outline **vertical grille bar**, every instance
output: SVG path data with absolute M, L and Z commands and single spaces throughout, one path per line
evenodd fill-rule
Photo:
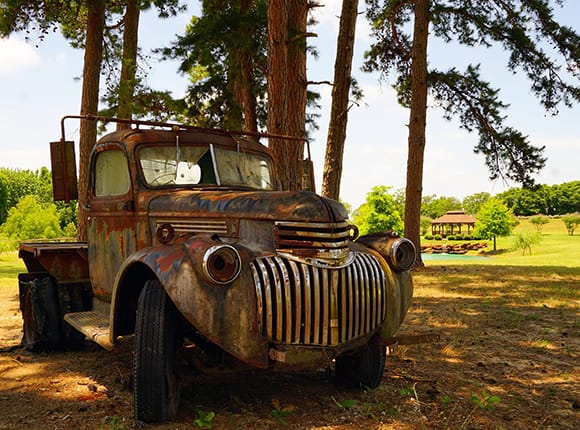
M 321 289 L 322 311 L 322 335 L 320 343 L 325 344 L 330 344 L 329 337 L 330 311 L 330 298 L 329 283 L 328 270 L 324 269 L 321 272 Z
M 341 271 L 334 270 L 329 273 L 331 277 L 329 287 L 330 291 L 330 334 L 329 345 L 337 345 L 339 342 L 339 331 L 338 322 L 339 320 L 338 315 L 340 311 L 339 308 L 339 293 L 340 277 Z
M 303 278 L 302 277 L 303 282 L 302 287 L 304 290 L 303 298 L 304 296 L 304 327 L 302 337 L 306 343 L 311 343 L 310 335 L 312 328 L 312 307 L 311 296 L 312 298 L 311 289 L 312 283 L 310 275 L 309 266 L 304 265 L 300 265 L 301 270 Z
M 299 343 L 300 339 L 301 327 L 303 323 L 303 319 L 302 302 L 303 299 L 302 294 L 302 288 L 299 288 L 301 277 L 300 272 L 297 265 L 295 261 L 288 261 L 291 271 L 292 277 L 295 281 L 295 287 L 293 288 L 294 296 L 293 300 L 294 308 L 295 321 L 294 322 L 294 330 L 290 339 L 290 343 Z
M 321 323 L 320 319 L 321 315 L 320 294 L 321 289 L 320 284 L 320 278 L 318 270 L 312 277 L 313 282 L 312 286 L 313 298 L 313 324 L 311 336 L 311 340 L 313 344 L 320 344 L 321 342 L 320 335 Z

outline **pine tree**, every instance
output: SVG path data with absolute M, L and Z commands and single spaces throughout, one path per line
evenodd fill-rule
M 560 105 L 571 106 L 580 100 L 580 89 L 577 72 L 580 65 L 580 36 L 570 28 L 557 23 L 553 16 L 553 9 L 549 0 L 492 0 L 483 2 L 474 0 L 368 0 L 367 16 L 371 22 L 376 41 L 366 54 L 365 71 L 381 71 L 382 76 L 393 75 L 400 103 L 410 108 L 409 143 L 405 220 L 405 234 L 420 249 L 419 227 L 425 141 L 424 133 L 427 109 L 426 96 L 429 89 L 436 105 L 440 106 L 446 119 L 459 118 L 461 128 L 479 133 L 479 142 L 474 151 L 483 155 L 492 180 L 499 178 L 516 181 L 525 186 L 532 186 L 534 174 L 544 166 L 543 147 L 533 146 L 524 134 L 506 124 L 502 112 L 508 107 L 499 99 L 499 92 L 481 78 L 479 65 L 469 65 L 463 73 L 452 67 L 445 71 L 427 68 L 427 34 L 441 38 L 446 42 L 457 42 L 463 45 L 489 47 L 495 44 L 503 47 L 510 55 L 507 67 L 512 72 L 521 72 L 530 80 L 531 90 L 547 111 L 555 114 Z M 410 20 L 414 20 L 412 36 L 404 34 Z M 549 53 L 543 49 L 545 42 L 554 48 Z M 418 253 L 417 262 L 422 264 Z

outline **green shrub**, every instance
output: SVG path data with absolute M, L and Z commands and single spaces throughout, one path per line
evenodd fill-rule
M 568 233 L 568 235 L 573 236 L 574 232 L 578 225 L 580 225 L 580 213 L 576 212 L 577 213 L 567 214 L 565 215 L 561 218 L 565 225 Z
M 455 240 L 463 240 L 464 238 L 465 237 L 461 234 L 456 234 L 455 236 Z
M 522 255 L 525 255 L 527 250 L 531 256 L 532 252 L 532 245 L 535 245 L 541 242 L 542 238 L 541 233 L 537 232 L 533 233 L 517 233 L 514 235 L 512 247 L 515 249 L 522 249 Z
M 469 241 L 469 240 L 473 240 L 473 236 L 469 234 L 465 234 L 463 237 L 464 240 Z
M 433 240 L 442 240 L 442 236 L 440 234 L 436 234 L 433 238 L 435 239 Z
M 549 221 L 548 217 L 542 215 L 539 215 L 529 218 L 529 222 L 535 226 L 538 233 L 541 233 L 544 225 L 549 223 Z
M 425 234 L 424 237 L 425 240 L 431 240 L 433 239 L 433 235 L 431 234 Z
M 448 235 L 447 238 L 447 240 L 455 240 L 455 236 L 453 235 Z

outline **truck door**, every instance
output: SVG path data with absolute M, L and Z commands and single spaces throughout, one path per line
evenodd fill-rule
M 96 149 L 92 158 L 89 184 L 89 219 L 87 232 L 90 272 L 95 298 L 106 302 L 110 302 L 115 277 L 121 264 L 136 250 L 134 200 L 129 167 L 126 153 L 120 145 L 115 143 L 100 144 Z

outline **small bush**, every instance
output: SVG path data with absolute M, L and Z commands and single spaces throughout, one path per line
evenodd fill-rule
M 433 235 L 431 234 L 425 234 L 424 239 L 427 240 L 431 240 L 433 239 Z
M 455 240 L 455 236 L 453 235 L 448 235 L 447 238 L 447 240 Z
M 541 215 L 537 215 L 537 216 L 532 217 L 529 219 L 530 223 L 534 225 L 535 226 L 538 233 L 541 233 L 544 225 L 549 223 L 549 219 L 545 216 Z
M 435 240 L 442 240 L 442 236 L 440 234 L 436 234 L 433 238 Z
M 463 240 L 464 238 L 465 237 L 461 234 L 456 234 L 455 236 L 455 240 Z
M 469 240 L 473 240 L 473 236 L 469 234 L 465 234 L 463 237 L 464 240 L 469 241 Z
M 568 235 L 573 236 L 574 232 L 578 225 L 580 225 L 580 213 L 574 213 L 570 214 L 566 214 L 561 218 L 565 225 L 568 233 Z
M 514 235 L 513 244 L 513 249 L 522 249 L 522 255 L 525 255 L 527 250 L 531 256 L 532 252 L 532 246 L 540 243 L 542 239 L 541 233 L 537 232 L 535 233 L 518 233 Z

